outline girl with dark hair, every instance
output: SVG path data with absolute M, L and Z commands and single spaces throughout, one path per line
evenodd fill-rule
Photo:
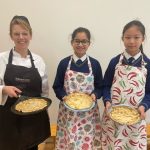
M 150 61 L 147 57 L 143 52 L 142 44 L 145 38 L 145 27 L 141 22 L 137 20 L 133 20 L 126 25 L 123 30 L 122 37 L 123 42 L 125 47 L 125 51 L 112 59 L 110 62 L 108 67 L 105 73 L 104 80 L 104 87 L 103 98 L 105 106 L 105 110 L 103 115 L 102 124 L 102 150 L 121 150 L 125 149 L 134 150 L 147 150 L 147 139 L 146 130 L 145 112 L 149 109 L 150 103 Z M 141 121 L 133 125 L 122 125 L 117 123 L 110 119 L 108 115 L 107 116 L 107 111 L 111 105 L 119 105 L 124 104 L 136 109 L 140 112 Z
M 91 36 L 89 30 L 85 28 L 80 27 L 73 31 L 71 42 L 74 52 L 74 54 L 61 60 L 58 67 L 57 72 L 53 86 L 53 88 L 57 97 L 60 101 L 58 117 L 57 125 L 56 150 L 79 150 L 83 149 L 88 150 L 96 150 L 101 148 L 100 140 L 100 132 L 101 128 L 100 123 L 100 116 L 97 101 L 97 99 L 101 98 L 102 94 L 102 73 L 100 64 L 97 60 L 87 55 L 86 52 L 90 44 Z M 79 92 L 81 91 L 89 94 L 95 102 L 95 106 L 91 109 L 85 112 L 77 112 L 69 109 L 64 106 L 63 101 L 65 101 L 65 97 L 70 93 L 75 92 Z
M 50 133 L 49 117 L 48 116 L 47 111 L 43 111 L 39 113 L 25 116 L 20 116 L 15 114 L 11 112 L 11 107 L 18 99 L 18 94 L 31 97 L 38 97 L 42 96 L 47 97 L 49 93 L 48 78 L 46 71 L 45 63 L 41 57 L 31 52 L 28 48 L 30 41 L 32 38 L 32 30 L 28 20 L 25 16 L 14 16 L 10 23 L 10 36 L 14 44 L 14 48 L 8 51 L 0 53 L 0 113 L 0 150 L 38 150 L 38 144 L 39 144 L 49 137 Z

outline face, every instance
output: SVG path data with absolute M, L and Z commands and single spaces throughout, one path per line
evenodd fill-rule
M 28 48 L 30 41 L 32 37 L 29 31 L 24 28 L 20 25 L 13 25 L 12 30 L 11 38 L 14 42 L 15 46 L 15 50 L 19 52 L 19 51 L 28 50 Z
M 126 30 L 122 39 L 124 43 L 124 45 L 126 49 L 126 50 L 129 54 L 133 56 L 137 54 L 140 50 L 139 49 L 141 45 L 144 40 L 144 38 L 138 27 L 134 26 L 132 27 L 131 27 L 127 30 Z
M 80 58 L 81 57 L 85 55 L 88 48 L 90 44 L 90 42 L 88 38 L 87 37 L 86 33 L 82 32 L 78 32 L 75 37 L 71 44 L 72 44 L 72 46 L 74 50 L 75 55 Z

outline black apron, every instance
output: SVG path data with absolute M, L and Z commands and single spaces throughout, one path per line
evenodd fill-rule
M 47 111 L 44 111 L 37 114 L 24 116 L 21 116 L 14 114 L 10 111 L 10 107 L 16 102 L 17 98 L 12 98 L 8 97 L 8 98 L 5 105 L 4 106 L 0 106 L 0 150 L 25 150 L 36 145 L 37 145 L 43 141 L 50 136 L 50 126 Z M 22 90 L 22 94 L 26 96 L 36 97 L 41 96 L 42 88 L 42 81 L 39 73 L 33 62 L 34 60 L 29 50 L 29 53 L 30 57 L 32 66 L 33 67 L 29 68 L 22 66 L 17 66 L 12 64 L 13 53 L 11 49 L 9 56 L 9 60 L 7 65 L 5 73 L 4 78 L 5 85 L 10 86 L 14 86 Z

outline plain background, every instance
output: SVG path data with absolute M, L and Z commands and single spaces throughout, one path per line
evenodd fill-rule
M 57 117 L 58 107 L 59 101 L 56 97 L 52 89 L 52 85 L 55 77 L 57 66 L 60 60 L 65 57 L 73 53 L 72 48 L 70 44 L 71 35 L 74 29 L 78 27 L 84 27 L 88 28 L 91 32 L 92 36 L 92 43 L 88 51 L 89 55 L 99 60 L 102 67 L 103 73 L 104 73 L 111 58 L 122 52 L 124 48 L 121 38 L 122 30 L 125 24 L 129 22 L 134 19 L 139 19 L 145 25 L 147 37 L 144 44 L 144 51 L 149 57 L 150 43 L 150 18 L 149 14 L 150 10 L 150 0 L 28 0 L 24 1 L 20 0 L 0 0 L 0 52 L 4 51 L 9 50 L 13 47 L 13 43 L 9 36 L 9 24 L 11 20 L 14 15 L 25 15 L 29 19 L 31 26 L 33 30 L 33 36 L 32 40 L 30 44 L 30 50 L 38 54 L 43 57 L 47 66 L 47 70 L 49 78 L 50 92 L 50 97 L 53 102 L 49 110 L 49 114 L 51 119 L 51 123 L 56 123 Z M 102 115 L 103 108 L 103 104 L 99 100 L 100 110 Z

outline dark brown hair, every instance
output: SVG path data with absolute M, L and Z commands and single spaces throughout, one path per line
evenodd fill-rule
M 72 35 L 71 42 L 73 41 L 77 34 L 78 33 L 84 32 L 86 35 L 89 41 L 91 40 L 91 35 L 89 30 L 85 28 L 81 27 L 79 27 L 73 31 Z
M 122 39 L 124 35 L 124 34 L 126 31 L 127 30 L 131 27 L 135 26 L 138 27 L 139 30 L 143 36 L 144 39 L 145 37 L 145 28 L 143 24 L 141 24 L 143 23 L 138 20 L 134 20 L 130 22 L 124 26 L 122 34 Z M 142 51 L 140 52 L 144 54 L 143 50 L 143 46 L 142 43 L 139 49 Z

